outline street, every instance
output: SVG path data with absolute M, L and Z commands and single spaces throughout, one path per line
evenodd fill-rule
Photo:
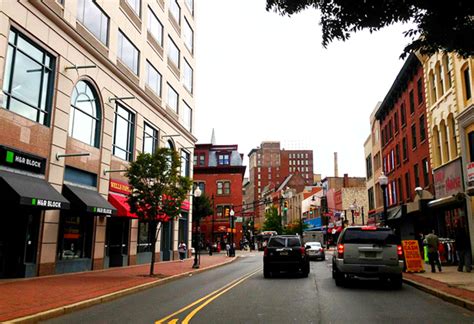
M 397 291 L 381 285 L 376 281 L 366 280 L 356 280 L 342 288 L 336 287 L 331 277 L 331 261 L 320 262 L 312 261 L 309 279 L 290 275 L 282 275 L 269 279 L 264 279 L 262 273 L 262 253 L 249 253 L 232 264 L 172 282 L 155 288 L 47 321 L 47 323 L 154 323 L 288 323 L 339 323 L 349 321 L 353 323 L 418 323 L 422 322 L 437 323 L 473 323 L 474 313 L 450 304 L 407 285 Z

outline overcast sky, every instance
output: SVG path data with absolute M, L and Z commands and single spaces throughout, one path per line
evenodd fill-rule
M 339 162 L 339 176 L 346 172 L 351 176 L 365 176 L 364 142 L 370 133 L 369 117 L 378 101 L 382 101 L 404 62 L 399 57 L 408 41 L 402 34 L 406 26 L 394 26 L 375 33 L 361 32 L 352 35 L 349 41 L 331 43 L 326 50 L 322 47 L 318 11 L 308 10 L 290 17 L 284 17 L 265 10 L 265 0 L 195 0 L 196 33 L 196 66 L 195 89 L 196 100 L 195 133 L 199 143 L 210 143 L 212 128 L 215 128 L 216 144 L 239 144 L 239 151 L 245 155 L 244 163 L 248 165 L 248 153 L 263 141 L 280 141 L 284 149 L 309 149 L 314 151 L 314 172 L 327 176 L 334 176 L 333 152 L 338 152 Z

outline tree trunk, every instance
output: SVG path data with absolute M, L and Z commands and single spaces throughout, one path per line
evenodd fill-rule
M 150 271 L 149 275 L 152 276 L 154 275 L 154 267 L 156 256 L 156 244 L 158 237 L 160 231 L 161 223 L 151 222 L 150 225 L 150 231 L 151 231 L 155 234 L 153 235 L 152 250 L 152 254 L 150 267 Z

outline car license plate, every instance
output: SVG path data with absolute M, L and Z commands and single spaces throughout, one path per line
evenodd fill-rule
M 378 271 L 378 267 L 372 267 L 366 266 L 365 268 L 364 266 L 364 271 L 369 272 L 376 272 Z
M 288 255 L 288 252 L 283 251 L 279 253 L 281 254 L 279 255 Z
M 370 258 L 375 258 L 376 256 L 376 252 L 371 251 L 369 252 L 365 252 L 365 257 Z

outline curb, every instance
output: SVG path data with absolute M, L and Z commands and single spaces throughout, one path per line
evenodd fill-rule
M 7 320 L 8 323 L 35 323 L 57 317 L 83 309 L 106 302 L 108 302 L 135 293 L 152 288 L 174 281 L 178 279 L 226 265 L 235 261 L 239 257 L 236 257 L 222 263 L 203 268 L 174 275 L 151 282 L 128 288 L 111 293 L 75 303 L 73 304 L 67 305 L 19 318 Z
M 460 297 L 449 294 L 445 292 L 440 291 L 431 287 L 420 283 L 410 279 L 403 278 L 403 282 L 418 289 L 451 303 L 464 308 L 474 311 L 474 302 L 469 300 L 464 299 Z

